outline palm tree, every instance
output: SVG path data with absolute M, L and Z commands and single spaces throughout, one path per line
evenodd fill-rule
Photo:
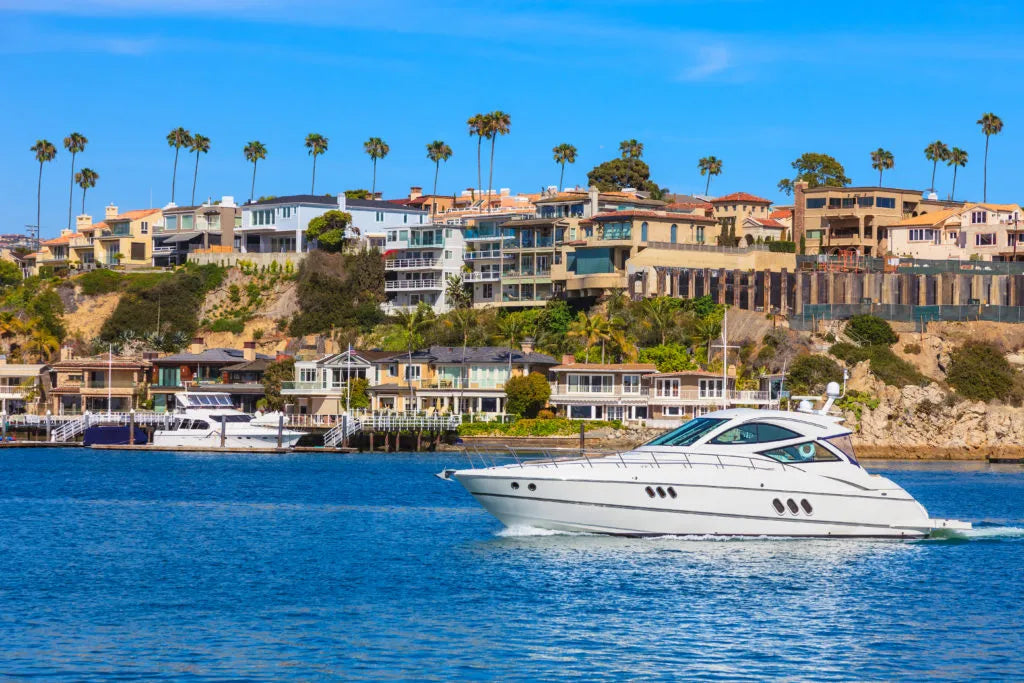
M 468 307 L 471 302 L 471 298 L 467 295 L 466 288 L 466 283 L 461 275 L 449 274 L 446 276 L 445 299 L 451 308 L 460 309 Z
M 439 165 L 441 161 L 447 161 L 453 154 L 451 147 L 441 140 L 436 140 L 426 145 L 427 153 L 427 157 L 435 163 L 435 177 L 433 187 L 433 194 L 436 198 L 439 170 Z M 436 213 L 436 201 L 432 205 L 432 213 Z
M 471 137 L 476 136 L 478 139 L 478 150 L 477 159 L 478 173 L 477 194 L 479 195 L 482 191 L 482 168 L 481 155 L 482 141 L 484 137 L 486 125 L 486 115 L 479 113 L 470 117 L 467 121 L 469 133 Z
M 30 149 L 35 155 L 35 159 L 40 163 L 37 190 L 37 219 L 35 227 L 36 242 L 35 249 L 39 248 L 38 241 L 39 241 L 41 213 L 41 181 L 43 168 L 43 164 L 53 160 L 58 152 L 56 148 L 50 141 L 43 139 L 39 139 Z
M 965 167 L 968 161 L 968 153 L 967 151 L 957 147 L 953 147 L 950 154 L 947 164 L 952 166 L 954 170 L 953 183 L 950 198 L 955 199 L 955 186 L 957 174 L 957 167 Z
M 642 157 L 644 149 L 644 144 L 635 139 L 630 139 L 620 142 L 619 148 L 622 158 L 634 158 L 638 159 Z
M 384 159 L 390 151 L 389 147 L 380 137 L 370 137 L 364 144 L 364 150 L 372 160 L 373 166 L 373 179 L 371 187 L 371 198 L 375 197 L 376 164 L 378 159 Z
M 41 326 L 41 321 L 36 320 L 29 323 L 32 330 L 31 334 L 25 345 L 25 350 L 30 354 L 36 357 L 39 362 L 45 362 L 59 347 L 59 341 L 56 336 L 51 333 Z
M 560 181 L 558 187 L 561 191 L 564 181 L 565 163 L 574 164 L 576 160 L 577 150 L 573 145 L 566 143 L 562 143 L 553 148 L 554 160 L 561 165 Z
M 722 330 L 722 321 L 716 317 L 706 317 L 699 320 L 696 325 L 696 332 L 699 337 L 707 340 L 706 361 L 710 363 L 711 357 L 711 346 L 714 339 L 721 336 Z
M 496 137 L 508 134 L 510 131 L 510 115 L 500 110 L 496 110 L 486 115 L 485 122 L 485 136 L 491 140 L 491 147 L 489 169 L 489 179 L 488 190 L 486 198 L 489 203 L 492 189 L 494 157 Z
M 712 177 L 721 174 L 723 167 L 723 161 L 714 156 L 699 158 L 698 167 L 702 176 L 707 175 L 705 195 L 709 193 L 709 188 Z
M 508 315 L 498 321 L 497 326 L 498 339 L 506 343 L 508 348 L 508 368 L 509 376 L 511 376 L 511 370 L 513 351 L 514 347 L 518 346 L 525 333 L 523 321 L 520 315 Z
M 75 181 L 75 157 L 77 153 L 84 151 L 88 142 L 87 138 L 83 135 L 77 132 L 73 132 L 63 139 L 63 145 L 71 154 L 71 183 L 69 187 L 69 203 L 67 227 L 69 231 L 71 227 L 72 212 L 73 192 Z
M 924 151 L 926 158 L 933 162 L 933 171 L 930 190 L 934 192 L 934 184 L 936 168 L 939 161 L 947 161 L 951 152 L 946 144 L 937 140 L 928 145 Z
M 267 149 L 259 140 L 254 140 L 247 143 L 243 150 L 244 155 L 247 161 L 253 163 L 253 169 L 250 198 L 251 203 L 254 195 L 254 189 L 257 161 L 266 159 Z
M 872 168 L 879 171 L 879 187 L 882 187 L 882 175 L 884 170 L 888 170 L 894 168 L 894 158 L 893 153 L 880 147 L 876 150 L 871 152 Z
M 592 346 L 598 342 L 602 342 L 602 355 L 603 357 L 604 342 L 610 338 L 610 330 L 608 320 L 596 313 L 589 316 L 581 311 L 578 315 L 576 320 L 570 324 L 568 336 L 583 341 L 588 362 Z
M 678 305 L 670 297 L 658 297 L 644 300 L 641 306 L 642 311 L 643 325 L 653 330 L 659 337 L 661 345 L 665 345 L 669 332 L 678 325 Z
M 305 139 L 305 147 L 310 151 L 307 153 L 313 157 L 313 166 L 312 175 L 311 194 L 315 194 L 315 182 L 316 160 L 317 156 L 327 152 L 328 150 L 328 138 L 316 133 L 309 133 Z
M 82 208 L 81 213 L 85 214 L 85 198 L 87 190 L 94 187 L 99 178 L 99 174 L 90 168 L 84 168 L 75 174 L 75 181 L 82 190 Z
M 999 116 L 992 113 L 985 113 L 977 122 L 981 127 L 986 138 L 984 162 L 983 187 L 983 201 L 987 201 L 987 160 L 990 136 L 1000 133 L 1003 128 L 1003 123 Z
M 468 382 L 466 356 L 469 335 L 469 331 L 478 323 L 477 311 L 468 307 L 458 307 L 448 313 L 444 321 L 444 325 L 457 328 L 462 336 L 462 358 L 460 374 L 460 395 L 457 410 L 463 412 L 464 395 L 465 389 Z
M 210 146 L 210 139 L 203 135 L 197 133 L 193 137 L 190 147 L 190 151 L 196 153 L 196 160 L 194 174 L 194 178 L 191 201 L 191 205 L 195 206 L 195 192 L 197 180 L 198 168 L 200 153 L 208 153 Z
M 178 127 L 170 132 L 166 138 L 168 145 L 175 148 L 174 168 L 172 176 L 172 204 L 175 200 L 176 174 L 176 168 L 179 152 L 181 147 L 189 147 L 192 143 L 192 137 L 189 131 L 182 127 Z
M 423 343 L 422 332 L 430 322 L 427 312 L 431 309 L 422 305 L 411 311 L 399 311 L 397 315 L 396 330 L 403 346 L 408 350 L 408 363 L 406 371 L 409 393 L 409 405 L 406 410 L 411 412 L 414 399 L 414 392 L 411 369 L 412 361 L 412 354 L 415 347 Z

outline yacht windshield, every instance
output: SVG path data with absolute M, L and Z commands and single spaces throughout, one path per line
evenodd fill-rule
M 680 427 L 656 438 L 644 445 L 657 446 L 690 446 L 717 427 L 728 420 L 717 418 L 696 418 L 687 422 Z
M 852 442 L 850 435 L 842 435 L 823 439 L 828 443 L 843 453 L 853 465 L 859 465 L 854 453 Z
M 226 415 L 210 415 L 210 418 L 216 422 L 237 423 L 247 423 L 251 421 L 251 416 L 243 414 L 228 414 Z

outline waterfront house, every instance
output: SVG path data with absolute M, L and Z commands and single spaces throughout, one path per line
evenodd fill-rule
M 300 359 L 295 362 L 295 380 L 283 382 L 281 393 L 287 403 L 294 404 L 293 412 L 300 414 L 319 415 L 337 415 L 345 412 L 349 389 L 349 379 L 364 379 L 371 385 L 379 382 L 380 371 L 383 362 L 398 354 L 394 352 L 354 350 L 327 355 L 316 359 Z
M 730 368 L 729 376 L 723 377 L 722 373 L 703 370 L 690 370 L 655 374 L 651 378 L 651 387 L 648 399 L 648 425 L 668 427 L 675 426 L 688 419 L 701 416 L 712 411 L 730 407 L 745 406 L 767 407 L 772 401 L 771 393 L 765 388 L 754 390 L 737 390 L 734 368 Z
M 610 420 L 641 421 L 647 418 L 650 377 L 658 373 L 655 365 L 640 363 L 612 364 L 577 363 L 569 356 L 550 370 L 552 374 L 550 403 L 558 412 L 571 419 L 590 420 Z
M 1021 206 L 1016 204 L 970 203 L 960 207 L 953 207 L 925 213 L 905 219 L 888 226 L 890 253 L 895 256 L 925 259 L 969 259 L 987 261 L 1024 260 L 1024 251 L 1017 252 L 1024 244 L 1018 244 L 1023 227 Z
M 161 209 L 149 209 L 133 210 L 120 213 L 115 205 L 106 206 L 104 226 L 93 231 L 94 262 L 108 267 L 147 268 L 152 266 L 152 252 L 153 234 L 163 222 Z
M 748 219 L 755 219 L 751 225 L 755 227 L 754 238 L 758 236 L 756 229 L 758 219 L 768 220 L 770 212 L 771 201 L 745 192 L 736 192 L 710 200 L 713 207 L 714 217 L 718 222 L 724 235 L 729 233 L 741 238 L 748 234 Z
M 274 359 L 270 356 L 256 353 L 256 342 L 245 342 L 243 349 L 223 348 L 204 348 L 203 338 L 195 338 L 187 351 L 151 359 L 152 371 L 149 391 L 153 401 L 153 407 L 156 412 L 173 411 L 175 407 L 174 395 L 181 391 L 226 393 L 230 395 L 234 406 L 247 412 L 255 411 L 257 402 L 264 396 L 262 377 L 267 365 Z
M 231 251 L 235 245 L 235 227 L 241 224 L 241 208 L 236 205 L 232 196 L 225 196 L 217 202 L 208 201 L 198 206 L 177 206 L 170 203 L 162 209 L 163 223 L 153 232 L 153 265 L 158 266 L 173 266 L 185 263 L 189 254 L 199 250 L 209 251 L 214 250 Z
M 62 360 L 52 365 L 53 386 L 47 400 L 48 409 L 55 415 L 80 414 L 84 411 L 97 412 L 125 412 L 139 407 L 139 399 L 144 396 L 147 375 L 150 365 L 145 359 L 138 357 L 101 355 L 87 358 L 70 358 L 70 351 L 66 348 L 61 351 Z
M 303 252 L 309 249 L 304 234 L 311 220 L 331 210 L 347 212 L 352 215 L 352 223 L 347 236 L 354 238 L 366 233 L 386 231 L 391 228 L 404 228 L 429 223 L 427 211 L 386 201 L 347 199 L 344 194 L 334 195 L 294 195 L 262 199 L 243 205 L 238 245 L 241 252 Z
M 0 355 L 0 412 L 9 415 L 23 413 L 36 413 L 43 412 L 39 409 L 46 404 L 45 392 L 50 388 L 49 366 L 44 364 L 32 364 L 8 363 L 6 355 Z

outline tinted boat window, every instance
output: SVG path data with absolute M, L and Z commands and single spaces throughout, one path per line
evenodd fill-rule
M 838 457 L 827 449 L 812 441 L 800 444 L 783 447 L 762 452 L 762 454 L 785 463 L 796 463 L 838 461 Z
M 767 423 L 748 423 L 729 429 L 713 439 L 710 443 L 715 444 L 738 444 L 765 443 L 800 438 L 799 434 L 788 429 Z
M 850 435 L 844 435 L 825 439 L 823 439 L 831 445 L 842 452 L 854 465 L 858 465 L 858 461 L 856 459 Z
M 654 439 L 644 445 L 659 446 L 690 446 L 726 421 L 720 418 L 696 418 L 687 422 L 680 427 Z

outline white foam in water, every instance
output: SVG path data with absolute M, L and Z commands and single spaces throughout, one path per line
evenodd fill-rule
M 1024 538 L 1024 527 L 1008 526 L 982 526 L 967 530 L 941 530 L 933 532 L 928 539 L 945 540 L 980 540 Z
M 500 537 L 525 537 L 544 536 L 567 535 L 584 535 L 576 532 L 537 528 L 528 526 L 511 526 L 498 531 L 496 535 Z

